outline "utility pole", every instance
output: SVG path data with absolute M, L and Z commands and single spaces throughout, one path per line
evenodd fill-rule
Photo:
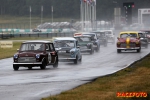
M 31 5 L 30 7 L 30 30 L 31 28 Z
M 43 13 L 43 6 L 41 6 L 41 23 L 42 25 Z

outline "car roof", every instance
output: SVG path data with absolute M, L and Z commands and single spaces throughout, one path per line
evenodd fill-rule
M 73 36 L 76 37 L 92 37 L 89 35 L 76 35 L 78 36 Z
M 72 37 L 59 37 L 54 39 L 55 40 L 69 40 L 76 41 L 76 39 Z
M 97 33 L 88 32 L 83 33 L 81 34 L 91 34 L 95 35 Z
M 129 33 L 133 33 L 138 34 L 138 31 L 122 31 L 124 32 L 120 32 L 120 34 Z
M 106 32 L 104 30 L 101 30 L 97 31 L 92 31 L 92 33 L 102 32 Z
M 21 43 L 53 43 L 51 41 L 45 40 L 32 40 L 23 42 Z

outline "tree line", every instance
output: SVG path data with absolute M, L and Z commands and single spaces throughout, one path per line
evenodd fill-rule
M 53 7 L 53 16 L 56 18 L 66 18 L 79 19 L 80 17 L 80 0 L 0 0 L 0 15 L 4 15 L 21 16 L 29 16 L 30 12 L 30 7 L 31 5 L 31 10 L 32 16 L 41 16 L 41 6 L 43 6 L 43 16 L 51 16 L 52 12 L 52 5 Z M 122 16 L 124 16 L 124 13 L 123 2 L 133 2 L 135 3 L 135 7 L 133 9 L 133 15 L 136 16 L 137 16 L 138 7 L 139 8 L 149 8 L 150 6 L 150 0 L 129 0 L 96 0 L 97 15 L 97 19 L 109 20 L 113 19 L 114 12 L 114 8 L 116 7 L 120 7 L 122 10 Z

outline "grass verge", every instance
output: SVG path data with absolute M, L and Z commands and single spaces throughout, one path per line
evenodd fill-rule
M 140 61 L 127 68 L 126 68 L 111 75 L 101 77 L 90 83 L 85 84 L 73 89 L 62 93 L 58 95 L 52 96 L 45 98 L 40 99 L 43 100 L 150 100 L 150 61 L 150 55 L 147 56 L 147 57 Z M 131 98 L 123 97 L 117 97 L 117 92 L 122 92 L 120 93 L 127 92 L 145 92 L 149 95 L 146 98 L 142 97 L 136 98 L 138 97 L 129 97 Z
M 19 49 L 21 42 L 13 42 L 13 48 L 0 48 L 0 59 L 9 58 L 9 57 L 13 57 L 14 53 L 18 52 L 17 51 L 17 49 Z

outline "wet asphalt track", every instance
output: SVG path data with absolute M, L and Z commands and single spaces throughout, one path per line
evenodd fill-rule
M 83 84 L 89 82 L 93 79 L 98 77 L 101 76 L 113 73 L 128 66 L 131 63 L 143 57 L 149 53 L 150 51 L 149 47 L 148 49 L 142 48 L 141 53 L 137 53 L 134 51 L 128 51 L 118 54 L 117 55 L 116 49 L 116 45 L 114 44 L 109 43 L 107 47 L 101 46 L 100 52 L 96 52 L 92 55 L 84 53 L 82 62 L 76 65 L 75 65 L 71 62 L 60 62 L 58 68 L 54 68 L 51 66 L 47 66 L 46 70 L 42 70 L 38 67 L 31 70 L 29 70 L 26 68 L 20 68 L 19 71 L 13 71 L 12 62 L 13 64 L 13 59 L 11 58 L 0 60 L 0 96 L 2 100 L 39 100 L 43 97 L 60 93 L 60 92 L 68 90 Z

